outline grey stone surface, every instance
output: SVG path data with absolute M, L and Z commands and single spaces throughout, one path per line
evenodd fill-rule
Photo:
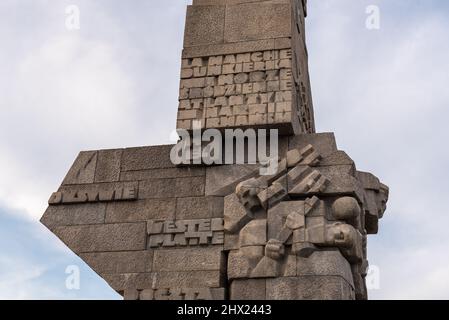
M 223 197 L 189 197 L 185 198 L 178 198 L 176 208 L 176 219 L 191 219 L 214 218 L 223 218 L 224 206 L 224 201 Z
M 140 200 L 132 202 L 115 202 L 107 204 L 106 213 L 106 223 L 114 223 L 133 222 L 160 219 L 174 220 L 176 212 L 176 198 L 164 198 L 162 199 L 152 199 Z
M 121 163 L 121 158 L 123 150 L 103 150 L 98 152 L 98 156 L 95 177 L 95 183 L 106 182 L 114 182 L 119 181 L 120 177 Z
M 122 251 L 138 251 L 145 250 L 146 236 L 146 227 L 145 223 L 125 223 L 121 224 L 107 224 L 80 226 L 69 226 L 57 227 L 53 229 L 54 233 L 70 248 L 76 253 L 97 252 Z
M 224 36 L 226 42 L 250 41 L 254 40 L 287 37 L 291 35 L 291 19 L 287 18 L 291 16 L 291 8 L 290 4 L 283 4 L 275 3 L 261 2 L 256 5 L 253 3 L 233 5 L 229 5 L 226 9 L 226 18 Z
M 224 39 L 225 6 L 189 6 L 187 10 L 186 26 L 184 40 L 184 46 L 187 47 L 209 44 L 222 43 Z
M 121 292 L 127 289 L 139 290 L 148 289 L 186 288 L 220 288 L 223 284 L 223 278 L 220 271 L 178 271 L 176 272 L 129 273 L 120 273 L 104 274 L 104 278 L 114 290 Z
M 343 278 L 336 276 L 317 276 L 300 277 L 282 277 L 266 280 L 266 296 L 267 300 L 354 300 L 354 289 Z
M 139 199 L 169 198 L 182 197 L 195 197 L 204 196 L 205 190 L 205 177 L 185 177 L 187 178 L 163 179 L 152 179 L 141 181 L 139 183 Z
M 128 148 L 123 150 L 122 163 L 121 171 L 132 171 L 154 169 L 173 168 L 175 167 L 170 160 L 170 152 L 173 146 L 171 145 L 162 145 L 160 146 L 145 147 L 133 148 Z
M 144 250 L 146 251 L 137 251 L 105 252 L 81 253 L 80 256 L 92 269 L 101 275 L 105 274 L 136 273 L 152 272 L 153 258 L 154 251 Z
M 100 224 L 105 222 L 106 203 L 96 203 L 94 204 L 87 204 L 52 206 L 48 207 L 41 219 L 41 223 L 47 226 L 51 230 L 59 226 L 85 225 L 94 224 Z
M 230 194 L 235 191 L 237 184 L 255 175 L 259 170 L 257 165 L 223 165 L 225 166 L 208 167 L 206 170 L 206 196 L 226 196 Z
M 156 250 L 154 256 L 153 272 L 170 271 L 213 271 L 218 270 L 224 273 L 225 269 L 225 260 L 223 251 L 221 247 L 212 247 L 208 248 L 179 249 L 167 250 Z
M 148 170 L 126 171 L 122 172 L 120 179 L 122 181 L 139 181 L 153 179 L 162 179 L 177 178 L 194 177 L 198 177 L 205 176 L 206 169 L 199 167 L 182 167 L 180 168 L 175 168 L 153 169 Z
M 315 251 L 312 255 L 307 258 L 297 257 L 297 276 L 338 276 L 343 278 L 349 284 L 354 288 L 353 277 L 351 271 L 351 267 L 347 260 L 342 255 L 338 249 L 332 249 L 334 250 L 319 251 Z
M 320 153 L 323 157 L 327 157 L 337 151 L 337 147 L 335 138 L 333 133 L 318 133 L 316 134 L 303 134 L 297 135 L 290 137 L 289 144 L 289 150 L 296 149 L 301 149 L 305 147 L 310 144 L 314 147 L 316 151 Z
M 97 163 L 98 151 L 85 151 L 80 153 L 64 179 L 62 185 L 81 184 L 86 184 L 93 183 L 95 178 L 95 172 Z
M 249 279 L 247 280 L 232 280 L 230 287 L 230 300 L 266 300 L 266 281 L 268 280 L 262 279 Z
M 254 217 L 249 213 L 245 209 L 241 204 L 236 194 L 232 193 L 224 198 L 224 222 L 225 230 L 231 233 L 234 233 L 238 231 L 250 221 Z

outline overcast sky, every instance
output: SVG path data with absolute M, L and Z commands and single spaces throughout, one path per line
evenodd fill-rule
M 175 127 L 180 61 L 187 0 L 71 0 L 0 0 L 0 180 L 0 298 L 86 298 L 115 299 L 120 298 L 103 281 L 37 221 L 45 210 L 48 197 L 59 185 L 80 150 L 163 144 L 170 143 L 170 136 Z M 448 146 L 449 88 L 449 2 L 441 0 L 309 0 L 309 17 L 307 21 L 307 34 L 317 130 L 321 132 L 335 131 L 339 148 L 345 150 L 356 162 L 358 169 L 375 173 L 391 188 L 389 207 L 380 226 L 380 235 L 369 237 L 369 259 L 380 271 L 380 289 L 369 291 L 372 299 L 449 299 L 449 193 Z M 77 265 L 81 268 L 81 290 L 66 290 L 66 266 Z M 66 28 L 66 7 L 73 4 L 80 8 L 80 30 L 71 31 Z M 380 8 L 380 30 L 366 29 L 366 7 L 375 4 Z

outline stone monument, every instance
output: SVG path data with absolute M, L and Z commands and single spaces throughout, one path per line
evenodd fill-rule
M 48 208 L 41 221 L 115 290 L 127 299 L 135 300 L 316 299 L 367 299 L 365 280 L 367 273 L 367 235 L 378 233 L 378 221 L 385 212 L 389 189 L 372 174 L 359 171 L 346 152 L 338 150 L 333 133 L 315 133 L 314 117 L 309 77 L 304 21 L 307 14 L 307 0 L 195 0 L 188 8 L 182 62 L 177 127 L 192 134 L 196 124 L 201 132 L 210 129 L 276 129 L 279 133 L 276 171 L 261 174 L 261 161 L 218 165 L 174 165 L 170 156 L 174 146 L 158 146 L 81 152 L 57 191 L 51 195 Z

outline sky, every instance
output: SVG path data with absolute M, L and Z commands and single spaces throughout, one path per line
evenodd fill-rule
M 0 169 L 0 299 L 120 299 L 107 284 L 38 222 L 46 207 L 48 197 L 58 187 L 79 151 L 171 143 L 176 121 L 180 61 L 187 0 L 135 0 L 128 2 L 117 0 L 1 0 L 0 8 Z M 374 172 L 391 190 L 389 204 L 378 235 L 369 237 L 369 260 L 378 272 L 379 286 L 370 290 L 370 299 L 449 299 L 449 239 L 446 234 L 449 223 L 448 179 L 447 122 L 449 111 L 449 2 L 442 0 L 309 0 L 307 38 L 317 132 L 335 132 L 339 148 L 346 151 L 355 161 L 359 170 Z M 69 30 L 66 26 L 66 7 L 74 4 L 80 9 L 80 30 Z M 367 6 L 379 7 L 380 29 L 366 28 Z M 76 289 L 66 285 L 71 265 L 80 269 L 80 285 Z

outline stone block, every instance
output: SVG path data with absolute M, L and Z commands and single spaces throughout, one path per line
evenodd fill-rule
M 80 254 L 80 258 L 84 260 L 92 269 L 101 275 L 103 274 L 136 273 L 152 272 L 153 258 L 153 251 L 145 250 L 146 251 L 114 252 L 105 252 L 83 253 Z
M 266 281 L 268 280 L 262 279 L 241 279 L 231 281 L 230 290 L 230 300 L 266 300 Z
M 119 181 L 120 177 L 121 163 L 121 158 L 123 150 L 102 150 L 98 152 L 98 156 L 95 177 L 95 183 L 108 182 L 114 182 Z
M 282 277 L 266 280 L 266 294 L 267 300 L 354 300 L 354 289 L 343 278 L 336 276 L 308 276 L 306 277 Z
M 318 133 L 316 134 L 301 134 L 290 137 L 289 142 L 289 150 L 296 149 L 301 149 L 305 147 L 309 144 L 313 146 L 316 151 L 324 158 L 332 154 L 337 151 L 337 147 L 334 135 L 333 133 Z
M 249 41 L 232 43 L 216 44 L 205 45 L 189 47 L 185 47 L 181 56 L 185 59 L 217 55 L 225 55 L 259 51 L 271 50 L 275 49 L 275 39 L 264 39 L 262 40 Z
M 237 233 L 242 228 L 249 222 L 250 222 L 253 216 L 247 212 L 240 202 L 236 194 L 232 193 L 224 198 L 224 225 L 227 232 L 233 233 Z
M 139 199 L 169 198 L 180 197 L 198 197 L 204 195 L 205 185 L 204 177 L 188 177 L 186 178 L 164 179 L 152 179 L 139 182 Z
M 175 220 L 176 199 L 172 198 L 165 199 L 152 199 L 140 200 L 132 202 L 113 202 L 108 204 L 106 211 L 106 223 L 134 222 L 163 219 L 171 220 Z
M 70 249 L 76 253 L 99 252 L 122 251 L 141 251 L 146 249 L 146 223 L 123 223 L 121 224 L 88 225 L 86 226 L 66 226 L 54 228 L 54 232 Z
M 185 198 L 178 198 L 176 208 L 176 219 L 191 219 L 214 218 L 223 218 L 224 206 L 224 201 L 222 197 L 189 197 Z
M 254 220 L 245 225 L 240 232 L 240 247 L 251 246 L 264 246 L 267 242 L 267 224 L 266 220 L 260 219 L 262 220 Z
M 331 249 L 329 250 L 321 250 L 313 252 L 308 258 L 301 257 L 297 257 L 297 275 L 300 276 L 337 276 L 342 278 L 354 288 L 353 280 L 350 263 L 346 260 L 338 249 Z
M 225 273 L 225 260 L 222 247 L 215 247 L 183 249 L 163 250 L 156 250 L 154 254 L 153 272 L 168 271 L 210 271 L 219 270 Z
M 225 232 L 224 239 L 224 250 L 226 251 L 233 250 L 237 250 L 240 248 L 239 241 L 239 234 L 231 234 L 227 232 Z
M 97 151 L 85 151 L 80 153 L 64 179 L 62 185 L 66 185 L 87 184 L 94 183 L 95 177 L 95 173 L 97 161 L 98 153 Z
M 364 190 L 359 180 L 357 180 L 354 176 L 350 174 L 351 166 L 327 166 L 325 167 L 319 167 L 319 172 L 328 179 L 329 179 L 330 183 L 327 187 L 323 192 L 323 193 L 331 195 L 344 196 L 354 196 L 360 202 L 362 202 L 364 197 Z
M 218 288 L 223 287 L 224 279 L 220 271 L 183 271 L 181 272 L 163 272 L 141 273 L 124 273 L 104 274 L 103 277 L 114 290 L 121 292 L 128 290 L 162 289 L 181 288 Z
M 356 167 L 355 166 L 354 161 L 348 156 L 346 152 L 342 151 L 337 151 L 331 154 L 330 154 L 322 159 L 321 160 L 319 165 L 322 166 L 347 165 Z
M 374 190 L 378 191 L 382 185 L 377 177 L 370 173 L 358 171 L 356 174 L 357 179 L 358 178 L 365 189 Z
M 153 169 L 172 168 L 177 167 L 170 161 L 170 152 L 173 146 L 174 145 L 163 145 L 159 146 L 144 147 L 132 148 L 128 148 L 123 150 L 122 162 L 121 166 L 122 171 L 132 171 Z
M 120 181 L 139 181 L 153 179 L 164 179 L 175 178 L 196 177 L 205 176 L 206 171 L 204 167 L 182 167 L 178 168 L 152 169 L 148 170 L 126 171 L 121 173 Z
M 268 239 L 276 239 L 281 240 L 277 238 L 285 224 L 288 215 L 293 213 L 302 214 L 304 213 L 304 201 L 285 201 L 272 208 L 268 212 L 267 222 L 268 228 Z
M 240 251 L 234 250 L 230 251 L 228 256 L 227 275 L 228 279 L 230 280 L 234 279 L 249 278 L 252 270 L 255 266 L 258 260 L 260 260 L 263 256 L 263 246 L 257 246 L 255 247 L 247 247 L 253 252 L 245 252 L 245 254 Z
M 154 283 L 154 287 L 159 288 L 177 288 L 181 287 L 188 288 L 221 287 L 223 286 L 224 278 L 221 271 L 179 271 L 175 272 L 159 272 L 151 274 L 151 284 Z
M 278 260 L 270 258 L 271 257 L 265 256 L 264 256 L 253 270 L 251 273 L 251 278 L 272 278 L 281 276 L 281 264 Z
M 184 47 L 222 43 L 224 39 L 225 7 L 226 6 L 189 6 L 187 10 L 187 14 L 184 41 Z
M 257 165 L 223 165 L 225 166 L 208 167 L 206 170 L 206 196 L 226 196 L 234 192 L 236 187 L 240 182 L 248 179 L 257 175 L 259 170 Z
M 291 8 L 290 4 L 269 3 L 245 4 L 230 5 L 226 7 L 226 18 L 224 34 L 224 38 L 225 42 L 236 42 L 275 38 L 288 37 L 291 35 Z
M 49 206 L 41 219 L 41 223 L 51 230 L 59 226 L 84 225 L 104 223 L 105 219 L 106 203 L 94 203 L 92 204 L 64 205 L 58 206 Z

